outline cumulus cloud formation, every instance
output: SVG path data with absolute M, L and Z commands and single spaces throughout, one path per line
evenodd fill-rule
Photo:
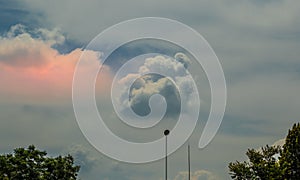
M 52 47 L 53 45 L 63 43 L 65 37 L 59 33 L 58 29 L 51 30 L 43 29 L 39 29 L 28 31 L 26 27 L 22 25 L 15 25 L 4 35 L 0 37 L 0 83 L 3 84 L 0 91 L 2 96 L 20 96 L 25 97 L 29 95 L 30 97 L 37 98 L 47 97 L 50 99 L 54 98 L 69 97 L 71 96 L 71 88 L 74 70 L 78 60 L 83 51 L 82 49 L 76 49 L 66 54 L 62 54 Z M 87 72 L 92 68 L 101 66 L 99 59 L 99 52 L 89 51 L 85 51 L 85 59 L 90 63 L 86 66 L 81 69 Z M 109 69 L 107 66 L 103 76 L 100 80 L 105 83 L 107 79 L 110 79 Z M 99 91 L 104 90 L 105 86 L 103 88 L 99 88 Z
M 180 112 L 180 97 L 175 86 L 172 81 L 159 75 L 145 75 L 140 78 L 135 82 L 131 88 L 130 98 L 129 96 L 130 105 L 134 111 L 138 114 L 142 116 L 149 114 L 151 110 L 148 106 L 148 102 L 151 96 L 155 94 L 159 94 L 163 96 L 167 99 L 167 103 L 169 104 L 168 109 L 172 110 L 174 112 Z
M 54 42 L 48 37 L 46 41 L 38 37 L 34 38 L 31 34 L 27 32 L 25 26 L 18 24 L 19 25 L 12 26 L 10 30 L 6 34 L 6 35 L 0 38 L 0 63 L 5 65 L 17 67 L 33 67 L 46 65 L 50 58 L 56 55 L 58 52 L 50 47 Z
M 183 64 L 185 68 L 189 68 L 188 67 L 190 63 L 190 59 L 183 53 L 179 52 L 180 53 L 176 53 L 174 57 L 175 59 Z
M 218 180 L 219 178 L 211 172 L 206 170 L 198 170 L 196 171 L 191 173 L 191 180 Z M 179 172 L 175 177 L 174 180 L 188 180 L 188 172 L 186 171 L 181 171 L 183 172 Z
M 31 29 L 30 29 L 26 26 L 22 24 L 18 24 L 11 26 L 9 30 L 5 33 L 4 34 L 3 39 L 9 39 L 17 37 L 17 36 L 26 34 L 32 37 L 37 40 L 41 40 L 45 43 L 49 45 L 62 44 L 65 42 L 65 38 L 63 34 L 61 32 L 59 28 L 54 28 L 51 30 L 43 28 Z
M 120 87 L 122 87 L 121 92 L 120 98 L 119 102 L 125 107 L 129 106 L 134 110 L 136 114 L 143 116 L 148 115 L 151 111 L 149 104 L 149 100 L 151 96 L 155 94 L 159 94 L 163 96 L 168 104 L 167 109 L 166 116 L 176 116 L 180 113 L 181 103 L 181 98 L 185 98 L 189 104 L 183 104 L 186 106 L 193 105 L 193 98 L 192 96 L 195 90 L 193 86 L 191 78 L 188 78 L 188 72 L 187 68 L 190 60 L 185 54 L 181 53 L 177 53 L 174 57 L 174 59 L 158 55 L 153 57 L 146 58 L 144 64 L 138 68 L 138 72 L 134 74 L 128 74 L 122 78 L 118 82 Z M 127 95 L 128 86 L 131 86 L 130 91 L 129 98 Z M 180 97 L 179 90 L 180 88 L 183 97 Z M 168 74 L 168 77 L 163 76 L 164 72 Z M 162 72 L 162 74 L 152 73 L 153 72 Z M 133 84 L 129 83 L 134 80 Z
M 173 78 L 179 76 L 183 76 L 187 75 L 187 70 L 185 66 L 187 66 L 187 62 L 189 62 L 189 60 L 187 56 L 182 53 L 177 53 L 175 56 L 176 61 L 173 59 L 162 56 L 158 56 L 160 55 L 151 58 L 151 57 L 146 59 L 144 65 L 139 68 L 139 73 L 151 72 L 156 71 L 163 72 L 167 71 L 169 76 Z

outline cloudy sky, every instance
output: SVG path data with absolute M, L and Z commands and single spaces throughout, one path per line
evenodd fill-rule
M 101 53 L 91 50 L 85 51 L 85 57 L 92 65 L 104 67 L 102 72 L 98 76 L 96 86 L 96 96 L 98 108 L 103 114 L 106 123 L 114 133 L 129 140 L 140 142 L 161 138 L 160 132 L 165 128 L 175 126 L 180 99 L 174 85 L 164 77 L 144 76 L 135 82 L 130 95 L 132 108 L 137 114 L 142 115 L 149 113 L 147 102 L 151 94 L 156 93 L 166 96 L 167 114 L 158 126 L 147 130 L 130 128 L 120 122 L 108 97 L 111 83 L 118 69 L 128 59 L 144 53 L 161 53 L 172 57 L 176 60 L 167 64 L 170 72 L 174 72 L 179 79 L 186 75 L 185 68 L 189 69 L 196 83 L 201 101 L 199 121 L 190 139 L 192 162 L 192 175 L 194 180 L 211 179 L 230 179 L 227 166 L 229 162 L 244 159 L 247 148 L 254 148 L 273 143 L 285 137 L 292 124 L 300 120 L 300 51 L 300 2 L 291 0 L 269 0 L 265 1 L 253 0 L 217 0 L 183 1 L 175 0 L 147 1 L 131 0 L 127 1 L 105 0 L 81 1 L 59 0 L 50 1 L 26 0 L 22 1 L 0 1 L 0 153 L 11 152 L 13 148 L 33 144 L 48 151 L 50 155 L 71 154 L 76 158 L 76 162 L 81 165 L 80 178 L 85 179 L 97 179 L 112 180 L 117 179 L 134 180 L 142 179 L 149 180 L 164 178 L 164 160 L 143 164 L 131 164 L 116 161 L 103 155 L 90 145 L 81 132 L 74 115 L 72 100 L 72 80 L 75 67 L 84 49 L 95 36 L 110 26 L 128 19 L 150 16 L 170 18 L 182 22 L 199 32 L 211 45 L 219 59 L 224 71 L 228 91 L 226 112 L 218 133 L 210 144 L 203 149 L 198 149 L 198 142 L 207 119 L 210 105 L 210 91 L 206 76 L 202 68 L 193 64 L 193 58 L 189 57 L 190 64 L 174 55 L 185 51 L 179 47 L 163 42 L 156 42 L 149 40 L 126 44 L 109 57 L 107 63 L 101 64 Z M 169 180 L 182 180 L 187 178 L 186 143 L 169 157 Z M 171 60 L 162 56 L 153 56 L 146 58 L 141 58 L 140 71 L 153 67 L 165 67 L 161 63 Z M 133 72 L 127 76 L 120 77 L 119 83 L 124 83 L 137 74 Z M 81 70 L 88 72 L 94 67 L 86 66 Z M 182 87 L 190 87 L 189 83 L 182 83 Z M 120 103 L 124 103 L 121 93 Z M 193 107 L 193 103 L 188 104 Z

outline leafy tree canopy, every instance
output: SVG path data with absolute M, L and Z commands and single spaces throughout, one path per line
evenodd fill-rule
M 43 151 L 36 150 L 33 144 L 26 149 L 22 148 L 18 148 L 14 150 L 14 152 L 10 154 L 0 155 L 0 179 L 7 180 L 42 180 L 75 180 L 78 174 L 77 174 L 80 168 L 79 166 L 75 166 L 73 157 L 69 155 L 65 156 L 51 157 L 47 157 L 47 152 Z
M 278 146 L 266 146 L 261 148 L 261 150 L 249 149 L 246 153 L 249 161 L 240 162 L 238 161 L 229 163 L 229 169 L 232 179 L 239 180 L 262 180 L 266 179 L 279 180 L 287 179 L 286 180 L 300 180 L 300 127 L 299 122 L 298 124 L 294 124 L 291 130 L 290 129 L 286 138 L 285 143 L 282 147 Z

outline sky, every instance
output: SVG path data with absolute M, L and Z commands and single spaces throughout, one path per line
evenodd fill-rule
M 148 68 L 167 67 L 179 80 L 186 75 L 185 67 L 192 73 L 199 92 L 201 106 L 198 123 L 188 141 L 191 146 L 191 167 L 193 180 L 218 180 L 229 179 L 227 163 L 237 160 L 245 160 L 245 153 L 248 148 L 258 148 L 267 144 L 272 145 L 285 137 L 289 128 L 300 119 L 300 57 L 300 2 L 291 0 L 269 0 L 265 1 L 253 0 L 214 0 L 186 1 L 172 0 L 150 1 L 130 0 L 126 1 L 104 0 L 71 1 L 67 0 L 42 1 L 34 0 L 12 1 L 0 1 L 0 153 L 7 153 L 18 147 L 25 147 L 33 143 L 37 148 L 47 150 L 49 155 L 72 154 L 81 168 L 79 175 L 81 179 L 97 179 L 112 180 L 116 179 L 133 180 L 137 179 L 154 180 L 164 179 L 164 160 L 140 164 L 132 164 L 117 161 L 100 153 L 88 142 L 78 126 L 72 104 L 72 81 L 76 65 L 80 58 L 87 58 L 89 66 L 83 66 L 81 70 L 87 74 L 96 66 L 104 67 L 96 81 L 96 95 L 97 105 L 110 129 L 119 136 L 129 140 L 141 142 L 162 138 L 162 129 L 175 127 L 174 119 L 178 118 L 178 91 L 174 90 L 174 85 L 165 78 L 154 76 L 144 76 L 135 83 L 130 95 L 132 102 L 131 107 L 136 114 L 143 115 L 149 113 L 148 99 L 153 93 L 158 92 L 165 96 L 168 105 L 164 119 L 155 127 L 148 129 L 138 129 L 130 128 L 120 122 L 109 98 L 111 83 L 118 70 L 128 59 L 144 53 L 154 52 L 168 55 L 175 59 L 172 63 L 162 64 L 172 60 L 163 56 L 139 57 L 143 73 Z M 107 28 L 123 21 L 141 17 L 162 17 L 176 20 L 191 27 L 204 37 L 217 55 L 224 71 L 227 89 L 227 104 L 223 121 L 214 139 L 203 149 L 198 149 L 198 142 L 208 117 L 211 100 L 208 80 L 202 68 L 194 64 L 193 58 L 181 48 L 166 42 L 158 42 L 149 40 L 132 42 L 119 48 L 108 58 L 108 62 L 101 62 L 101 52 L 90 49 L 85 50 L 91 40 Z M 176 151 L 169 156 L 169 180 L 187 180 L 187 165 L 186 158 L 187 142 Z M 133 72 L 125 77 L 120 77 L 119 82 L 124 84 L 137 74 Z M 191 62 L 176 59 L 176 53 L 183 53 Z M 193 108 L 197 107 L 192 98 L 187 96 L 188 104 Z M 188 81 L 177 86 L 191 87 Z M 120 88 L 120 104 L 124 95 Z

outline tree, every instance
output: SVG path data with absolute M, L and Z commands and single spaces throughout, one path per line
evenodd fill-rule
M 281 157 L 279 162 L 282 169 L 284 175 L 283 176 L 284 179 L 300 179 L 300 127 L 299 122 L 298 124 L 294 124 L 292 130 L 289 130 L 288 135 L 287 135 L 285 144 L 283 145 L 283 149 L 281 153 Z
M 285 143 L 282 147 L 278 146 L 275 147 L 266 145 L 266 146 L 261 148 L 261 150 L 249 149 L 246 153 L 249 161 L 240 162 L 238 161 L 229 163 L 229 169 L 232 179 L 241 180 L 255 179 L 259 180 L 268 179 L 278 180 L 284 179 L 289 180 L 300 179 L 300 127 L 299 122 L 298 124 L 294 124 L 293 128 L 288 132 Z
M 0 155 L 0 179 L 9 180 L 20 180 L 18 179 L 26 180 L 30 179 L 31 180 L 75 180 L 78 174 L 77 174 L 80 168 L 79 166 L 75 166 L 73 157 L 69 155 L 65 156 L 51 157 L 47 157 L 47 152 L 43 151 L 36 150 L 33 144 L 26 149 L 22 148 L 18 148 L 14 150 L 14 152 L 10 154 Z
M 237 180 L 268 179 L 281 179 L 281 173 L 278 161 L 276 159 L 275 155 L 279 153 L 280 152 L 280 148 L 279 146 L 275 147 L 266 145 L 266 146 L 261 149 L 262 150 L 248 149 L 249 150 L 245 153 L 249 159 L 249 161 L 239 162 L 237 161 L 233 163 L 230 163 L 229 166 L 230 174 L 232 178 Z

